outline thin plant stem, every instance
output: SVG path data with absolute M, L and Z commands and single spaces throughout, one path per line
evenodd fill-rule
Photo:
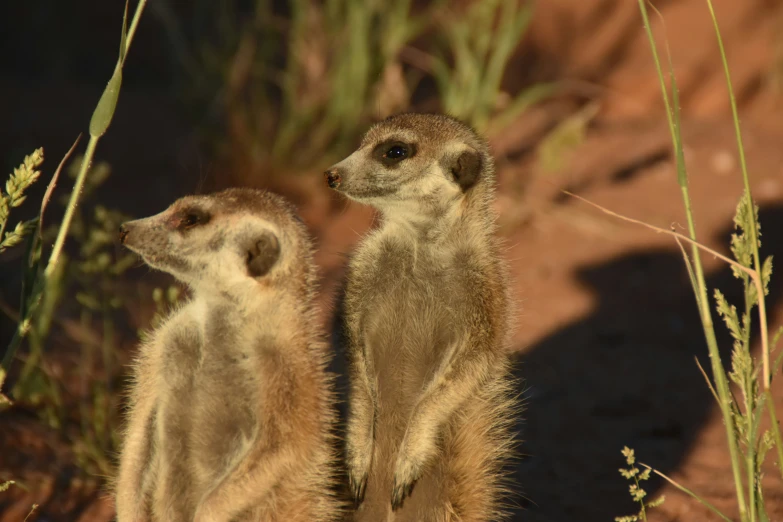
M 62 159 L 54 173 L 52 179 L 48 185 L 41 203 L 41 206 L 39 214 L 38 229 L 39 233 L 43 228 L 45 211 L 47 207 L 52 194 L 57 184 L 62 169 L 76 148 L 81 139 L 82 134 L 80 134 Z
M 33 504 L 30 510 L 25 518 L 23 522 L 27 522 L 29 518 L 38 507 L 38 504 Z
M 700 363 L 698 358 L 694 357 L 695 362 L 703 377 L 708 387 L 716 401 L 719 402 L 720 400 L 706 372 Z
M 650 470 L 657 475 L 661 477 L 678 489 L 689 495 L 696 500 L 712 511 L 722 519 L 728 522 L 734 522 L 713 505 L 673 479 L 653 468 L 645 464 L 640 462 L 641 465 Z
M 739 120 L 737 105 L 732 85 L 729 67 L 723 43 L 714 9 L 711 0 L 706 1 L 714 26 L 725 75 L 737 144 L 740 167 L 743 179 L 745 194 L 750 212 L 749 218 L 751 222 L 750 235 L 753 248 L 754 267 L 758 273 L 761 269 L 759 249 L 757 224 L 754 209 L 754 203 L 752 198 L 746 161 Z M 764 388 L 768 390 L 770 385 L 769 358 L 768 344 L 762 343 L 767 347 L 763 355 Z M 759 308 L 764 308 L 764 293 L 758 296 Z M 761 336 L 768 335 L 767 329 L 762 324 L 761 329 Z
M 756 219 L 754 202 L 752 196 L 736 100 L 733 89 L 728 62 L 712 1 L 705 0 L 712 19 L 725 75 L 737 145 L 740 167 L 745 191 L 744 196 L 747 200 L 747 206 L 749 210 L 750 233 L 755 272 L 760 273 L 762 268 L 759 251 L 758 230 Z M 780 427 L 777 422 L 774 403 L 771 399 L 770 386 L 771 386 L 770 355 L 766 314 L 765 295 L 763 291 L 759 291 L 757 296 L 759 309 L 760 323 L 760 332 L 762 340 L 763 387 L 768 400 L 766 406 L 770 414 L 771 428 L 775 442 L 781 476 L 783 479 L 783 443 L 781 436 Z
M 775 405 L 770 388 L 764 391 L 767 401 L 767 409 L 769 410 L 772 427 L 771 429 L 775 443 L 778 460 L 778 466 L 782 478 L 783 476 L 783 437 L 782 439 L 775 410 Z
M 91 164 L 100 137 L 90 136 L 86 151 L 71 194 L 68 205 L 48 262 L 44 274 L 46 278 L 50 278 L 54 271 L 62 251 L 64 244 L 76 207 L 81 196 L 87 173 Z
M 642 521 L 647 522 L 646 511 L 645 503 L 643 498 L 639 501 L 640 507 L 641 507 L 640 512 L 642 516 Z M 634 475 L 634 479 L 637 489 L 641 489 L 639 478 L 637 473 L 637 475 Z
M 757 288 L 760 288 L 760 277 L 752 268 L 748 268 L 734 260 L 684 235 L 674 231 L 665 229 L 615 212 L 604 207 L 583 197 L 566 190 L 561 190 L 565 194 L 575 198 L 613 217 L 635 224 L 645 227 L 655 232 L 669 235 L 679 240 L 684 241 L 697 248 L 709 254 L 746 273 L 750 276 Z
M 761 291 L 762 285 L 760 275 L 754 270 L 745 266 L 730 258 L 688 237 L 673 230 L 669 230 L 658 227 L 633 218 L 628 217 L 608 209 L 583 197 L 566 190 L 562 190 L 563 193 L 594 207 L 604 213 L 621 220 L 645 227 L 657 233 L 661 233 L 671 235 L 677 242 L 684 254 L 684 250 L 679 241 L 684 241 L 705 252 L 748 274 L 757 290 Z M 712 386 L 708 379 L 707 380 L 709 387 L 719 404 L 721 402 L 717 391 Z M 696 362 L 700 370 L 707 379 L 706 374 L 697 359 Z M 780 440 L 780 433 L 775 432 L 776 440 Z M 781 455 L 781 463 L 783 463 L 783 452 L 779 451 L 779 455 Z M 781 473 L 783 473 L 783 464 L 781 464 Z M 690 267 L 690 263 L 686 262 L 686 266 Z M 773 410 L 772 415 L 775 415 Z
M 739 446 L 729 406 L 730 402 L 727 378 L 721 360 L 710 309 L 703 269 L 698 248 L 693 246 L 692 251 L 693 261 L 698 287 L 694 288 L 711 361 L 716 388 L 721 399 L 719 405 L 724 421 L 730 455 L 738 505 L 742 521 L 747 520 L 747 511 L 742 483 Z M 672 67 L 670 66 L 675 102 L 674 111 L 670 105 L 666 85 L 646 9 L 645 0 L 638 0 L 638 2 L 658 75 L 674 150 L 677 159 L 678 177 L 686 213 L 689 233 L 692 243 L 696 243 L 696 229 L 689 194 L 679 124 L 679 108 L 677 104 L 677 91 Z
M 125 52 L 122 61 L 122 65 L 124 65 L 124 61 L 127 55 L 127 52 L 130 47 L 138 25 L 142 13 L 147 2 L 147 0 L 139 0 L 132 20 L 127 32 L 126 41 Z
M 61 253 L 73 216 L 74 211 L 82 192 L 88 170 L 92 163 L 94 155 L 100 137 L 91 135 L 72 193 L 51 254 L 45 270 L 45 277 L 50 277 L 54 270 Z M 122 66 L 129 50 L 147 0 L 140 0 L 137 6 L 125 39 L 124 51 L 121 57 L 120 68 Z

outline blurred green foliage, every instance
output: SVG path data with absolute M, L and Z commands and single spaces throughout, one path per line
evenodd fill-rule
M 249 179 L 289 172 L 303 172 L 335 161 L 353 149 L 361 132 L 372 122 L 393 113 L 433 106 L 464 120 L 483 132 L 500 131 L 529 106 L 552 92 L 550 85 L 537 85 L 514 95 L 502 91 L 502 81 L 511 57 L 527 31 L 532 15 L 532 3 L 515 1 L 485 0 L 464 6 L 437 0 L 415 9 L 411 0 L 388 2 L 380 0 L 289 0 L 284 13 L 275 10 L 270 0 L 254 0 L 251 10 L 241 10 L 239 1 L 196 1 L 191 19 L 179 18 L 169 3 L 162 0 L 150 6 L 166 28 L 184 80 L 181 84 L 186 98 L 197 107 L 212 106 L 219 122 L 208 139 L 226 162 Z
M 97 190 L 110 175 L 110 167 L 105 163 L 98 163 L 87 171 L 80 206 L 76 207 L 67 237 L 77 247 L 72 258 L 65 251 L 61 256 L 56 269 L 47 281 L 41 303 L 32 316 L 32 326 L 27 337 L 29 349 L 13 391 L 14 398 L 37 409 L 47 424 L 54 428 L 63 428 L 68 415 L 63 398 L 63 381 L 79 380 L 80 409 L 79 414 L 81 429 L 74 446 L 83 467 L 106 474 L 110 469 L 109 456 L 116 447 L 116 423 L 118 406 L 112 383 L 116 375 L 116 358 L 119 350 L 116 323 L 126 321 L 121 316 L 124 311 L 120 277 L 137 261 L 131 253 L 115 249 L 116 231 L 121 223 L 129 219 L 126 215 L 98 204 L 90 204 Z M 46 350 L 51 348 L 52 327 L 56 321 L 70 340 L 79 346 L 79 364 L 73 368 L 63 368 L 58 376 L 52 376 L 47 363 Z M 58 233 L 59 224 L 51 224 L 43 233 L 44 243 L 51 243 Z M 73 181 L 77 178 L 83 158 L 76 158 L 70 165 L 68 175 Z M 65 208 L 71 199 L 65 194 L 58 202 Z

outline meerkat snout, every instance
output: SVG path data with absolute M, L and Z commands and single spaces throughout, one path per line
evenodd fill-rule
M 336 168 L 332 168 L 324 172 L 324 177 L 326 181 L 328 186 L 333 189 L 337 189 L 340 185 L 342 180 L 341 179 L 340 171 Z

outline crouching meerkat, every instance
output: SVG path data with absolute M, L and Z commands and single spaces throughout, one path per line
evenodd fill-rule
M 289 204 L 277 195 L 249 189 L 230 189 L 216 194 L 181 198 L 160 214 L 126 223 L 120 228 L 120 242 L 143 258 L 149 266 L 169 273 L 192 288 L 193 298 L 176 311 L 142 345 L 133 372 L 129 409 L 116 486 L 116 503 L 119 522 L 333 521 L 342 514 L 334 489 L 333 396 L 331 379 L 326 370 L 328 347 L 322 340 L 314 310 L 315 273 L 308 234 Z
M 356 151 L 324 173 L 328 185 L 356 201 L 373 206 L 380 212 L 380 226 L 363 238 L 349 261 L 345 285 L 338 307 L 337 320 L 349 364 L 349 400 L 346 433 L 346 461 L 350 491 L 357 506 L 356 521 L 496 521 L 507 517 L 504 501 L 508 488 L 504 467 L 514 448 L 511 428 L 515 407 L 508 352 L 510 304 L 507 294 L 507 273 L 494 235 L 496 218 L 492 209 L 495 167 L 487 145 L 475 132 L 457 120 L 442 115 L 404 114 L 388 118 L 369 129 Z

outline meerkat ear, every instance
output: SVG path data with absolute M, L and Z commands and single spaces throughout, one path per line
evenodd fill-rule
M 460 153 L 453 161 L 450 167 L 450 170 L 456 182 L 461 188 L 464 193 L 475 185 L 479 178 L 482 167 L 482 159 L 479 153 L 473 149 L 468 149 Z
M 247 264 L 249 274 L 253 277 L 260 277 L 268 273 L 277 261 L 280 255 L 280 245 L 277 237 L 271 232 L 265 231 L 261 237 L 257 238 L 248 251 Z

